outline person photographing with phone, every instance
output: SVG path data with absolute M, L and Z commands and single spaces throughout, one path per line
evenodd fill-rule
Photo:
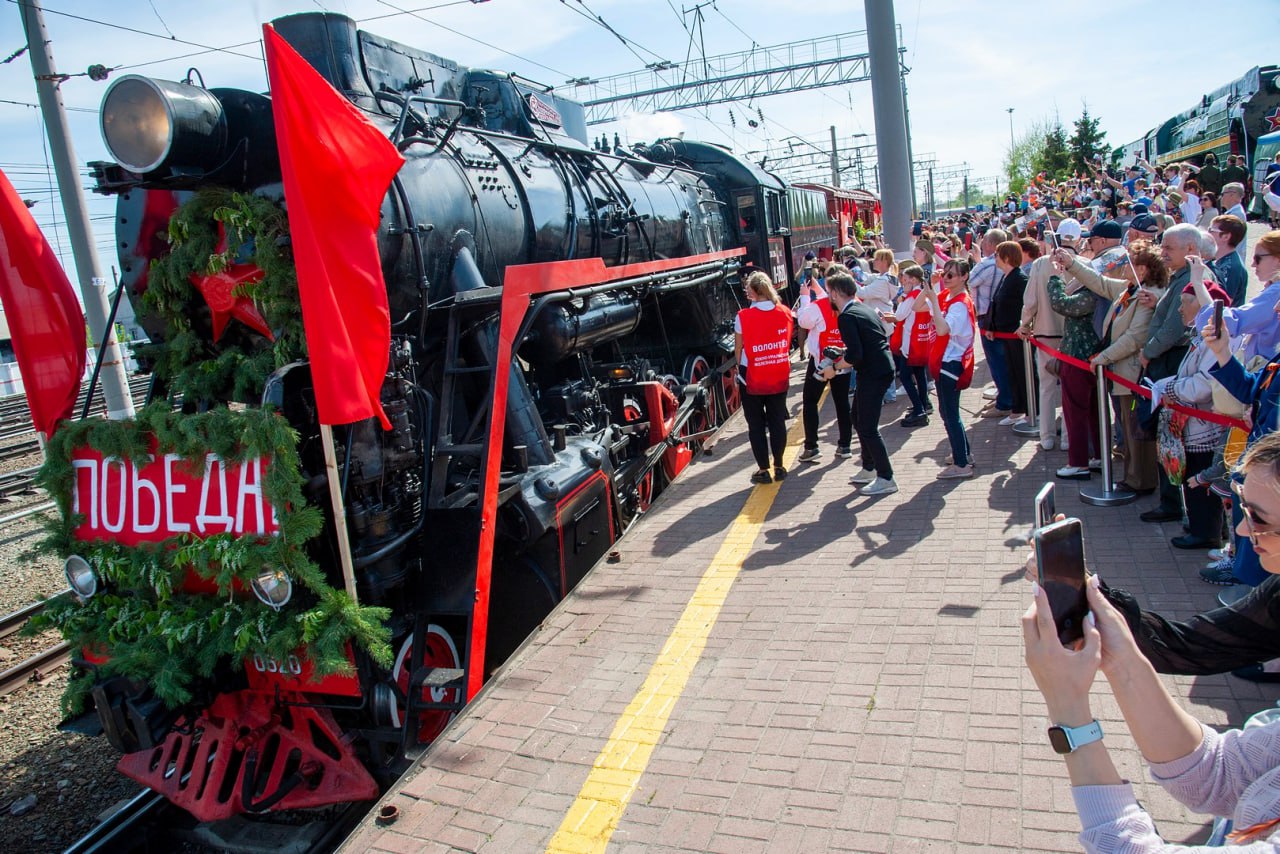
M 885 393 L 894 379 L 894 365 L 890 352 L 888 338 L 882 318 L 870 308 L 856 300 L 857 284 L 844 267 L 834 267 L 827 276 L 828 293 L 837 311 L 837 323 L 845 350 L 842 356 L 822 371 L 824 379 L 831 381 L 839 370 L 854 369 L 854 426 L 859 438 L 863 469 L 849 480 L 852 484 L 862 486 L 859 495 L 872 496 L 890 494 L 898 491 L 887 449 L 879 430 L 879 421 Z
M 829 385 L 838 427 L 837 458 L 851 457 L 852 419 L 850 401 L 851 372 L 838 372 L 829 381 L 823 377 L 823 367 L 835 360 L 827 354 L 843 352 L 844 348 L 832 303 L 824 287 L 825 267 L 822 279 L 812 275 L 804 282 L 796 312 L 796 323 L 806 331 L 805 351 L 809 359 L 802 389 L 802 420 L 805 438 L 804 447 L 797 460 L 802 463 L 816 463 L 821 455 L 818 440 L 819 404 L 823 390 Z
M 1137 803 L 1131 786 L 1119 775 L 1105 745 L 1104 734 L 1090 708 L 1090 688 L 1100 670 L 1107 679 L 1127 725 L 1156 781 L 1179 801 L 1194 811 L 1232 818 L 1234 829 L 1227 839 L 1239 850 L 1274 851 L 1280 842 L 1280 721 L 1254 728 L 1219 733 L 1196 720 L 1172 699 L 1132 632 L 1124 614 L 1112 604 L 1095 575 L 1083 587 L 1089 612 L 1083 623 L 1080 641 L 1063 644 L 1048 590 L 1039 584 L 1033 586 L 1033 601 L 1022 619 L 1026 663 L 1045 701 L 1051 726 L 1046 736 L 1054 750 L 1064 757 L 1083 828 L 1080 839 L 1087 851 L 1166 851 L 1149 814 Z M 1264 569 L 1280 575 L 1280 435 L 1271 434 L 1255 442 L 1241 462 L 1240 498 L 1247 511 L 1237 533 L 1256 540 Z M 1250 623 L 1254 631 L 1280 631 L 1275 624 Z M 1267 637 L 1265 643 L 1280 645 L 1280 637 Z
M 966 260 L 950 260 L 943 268 L 942 279 L 945 289 L 941 294 L 927 285 L 913 303 L 914 311 L 928 311 L 936 331 L 936 336 L 929 359 L 930 371 L 935 377 L 939 411 L 952 451 L 952 463 L 937 474 L 938 479 L 962 479 L 974 476 L 970 446 L 960 413 L 960 392 L 967 387 L 972 377 L 974 344 L 977 326 L 975 309 L 968 293 L 970 266 Z

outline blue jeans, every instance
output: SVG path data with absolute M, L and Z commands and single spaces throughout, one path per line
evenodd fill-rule
M 996 408 L 1002 410 L 1012 410 L 1014 402 L 1012 380 L 1006 358 L 1003 340 L 989 340 L 984 336 L 981 340 L 987 364 L 991 377 L 997 388 Z
M 900 354 L 895 353 L 894 358 L 897 369 L 897 375 L 904 388 L 912 407 L 911 415 L 923 415 L 930 406 L 928 397 L 927 370 L 924 366 L 913 367 L 908 364 L 906 358 Z
M 942 363 L 940 376 L 936 380 L 936 392 L 938 399 L 938 411 L 950 442 L 954 465 L 965 468 L 971 463 L 969 441 L 960 415 L 960 390 L 954 377 L 958 377 L 962 371 L 962 363 L 957 360 Z

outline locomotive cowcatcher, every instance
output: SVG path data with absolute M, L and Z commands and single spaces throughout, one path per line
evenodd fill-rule
M 105 445 L 70 449 L 74 495 L 63 504 L 75 532 L 66 574 L 78 598 L 62 628 L 84 648 L 75 666 L 87 706 L 64 725 L 105 735 L 123 754 L 120 770 L 204 820 L 374 798 L 443 727 L 640 516 L 738 402 L 731 321 L 743 303 L 738 273 L 747 263 L 771 272 L 787 298 L 794 265 L 784 183 L 720 147 L 675 138 L 629 148 L 588 143 L 582 106 L 517 75 L 472 69 L 364 32 L 340 14 L 308 13 L 277 19 L 273 27 L 329 84 L 359 108 L 405 158 L 383 199 L 376 236 L 391 319 L 391 346 L 380 398 L 391 429 L 374 419 L 334 428 L 334 468 L 325 464 L 310 364 L 298 339 L 288 228 L 255 229 L 254 216 L 287 209 L 269 95 L 130 75 L 114 80 L 101 108 L 102 131 L 115 162 L 93 164 L 97 191 L 118 196 L 117 241 L 125 285 L 154 344 L 151 422 L 186 436 L 188 465 L 149 434 L 150 454 L 128 460 Z M 281 652 L 245 626 L 227 626 L 239 655 L 202 655 L 202 627 L 169 646 L 191 669 L 142 668 L 124 625 L 81 632 L 96 597 L 113 597 L 115 617 L 131 608 L 165 626 L 193 608 L 220 625 L 232 618 L 304 622 L 306 639 L 325 633 L 317 600 L 346 606 L 340 530 L 349 542 L 354 599 L 378 618 L 376 639 L 342 636 L 340 667 L 318 667 L 307 644 Z M 227 585 L 207 541 L 273 543 L 301 511 L 322 518 L 304 550 L 318 577 L 306 585 L 279 565 L 254 566 Z M 190 448 L 199 423 L 268 424 L 284 421 L 290 454 L 241 457 Z M 119 569 L 149 542 L 149 561 L 188 561 L 172 591 Z M 303 506 L 265 505 L 272 472 L 293 458 Z M 266 353 L 270 369 L 257 378 L 245 367 Z M 197 231 L 206 240 L 195 261 L 188 250 Z M 342 505 L 327 500 L 334 477 Z M 226 447 L 253 445 L 249 433 Z

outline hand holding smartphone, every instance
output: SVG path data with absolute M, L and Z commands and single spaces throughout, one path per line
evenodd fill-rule
M 1066 647 L 1083 638 L 1084 621 L 1089 611 L 1086 595 L 1086 582 L 1087 576 L 1084 555 L 1082 522 L 1078 519 L 1070 518 L 1037 529 L 1033 536 L 1040 584 L 1047 596 L 1058 632 L 1059 641 Z
M 1221 299 L 1215 299 L 1213 303 L 1213 318 L 1212 320 L 1215 336 L 1221 337 L 1223 330 L 1223 321 L 1224 301 Z

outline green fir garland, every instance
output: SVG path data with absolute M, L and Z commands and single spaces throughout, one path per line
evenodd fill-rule
M 174 213 L 168 227 L 169 253 L 152 262 L 142 303 L 146 312 L 164 319 L 163 344 L 140 346 L 137 353 L 150 361 L 157 375 L 168 382 L 170 390 L 190 401 L 232 400 L 255 404 L 268 376 L 279 367 L 306 358 L 307 351 L 294 265 L 287 251 L 287 219 L 283 210 L 268 198 L 216 188 L 203 189 Z M 193 273 L 213 274 L 225 269 L 251 245 L 253 261 L 265 274 L 258 283 L 242 287 L 240 295 L 252 297 L 275 337 L 274 343 L 258 335 L 247 336 L 231 329 L 217 345 L 192 323 L 206 311 L 203 297 L 188 278 Z M 227 233 L 227 251 L 217 252 L 219 222 Z
M 78 553 L 93 565 L 105 588 L 89 600 L 56 599 L 30 624 L 30 632 L 56 627 L 74 646 L 101 650 L 110 656 L 106 664 L 72 679 L 62 701 L 67 714 L 78 714 L 95 679 L 119 674 L 148 684 L 171 709 L 193 701 L 193 680 L 210 677 L 224 662 L 238 669 L 246 656 L 258 654 L 282 661 L 299 649 L 312 664 L 317 677 L 351 670 L 345 647 L 349 641 L 387 668 L 392 661 L 386 608 L 357 606 L 346 592 L 332 587 L 307 553 L 304 545 L 322 531 L 323 515 L 304 501 L 296 434 L 284 418 L 270 408 L 228 407 L 226 400 L 257 404 L 267 377 L 279 367 L 307 357 L 295 273 L 287 248 L 287 218 L 275 202 L 256 196 L 209 188 L 201 191 L 174 213 L 169 228 L 170 253 L 152 263 L 143 307 L 164 322 L 164 342 L 146 348 L 156 374 L 187 402 L 202 401 L 210 407 L 197 415 L 175 412 L 166 403 L 153 403 L 128 421 L 91 420 L 62 424 L 51 440 L 38 481 L 58 503 L 58 517 L 49 521 L 38 551 L 63 557 Z M 275 509 L 280 531 L 276 536 L 182 535 L 158 543 L 127 546 L 113 541 L 80 541 L 72 533 L 84 520 L 71 512 L 75 479 L 72 452 L 83 447 L 143 465 L 151 455 L 176 454 L 195 472 L 203 472 L 207 453 L 233 464 L 260 457 L 269 461 L 262 482 L 263 496 Z M 226 268 L 250 243 L 264 279 L 244 289 L 259 307 L 276 340 L 229 332 L 225 343 L 213 344 L 191 321 L 203 312 L 203 297 L 187 278 L 193 272 L 214 273 Z M 266 567 L 285 571 L 294 585 L 294 599 L 279 612 L 255 599 L 248 585 Z M 189 594 L 180 589 L 189 572 L 215 584 L 217 594 Z M 217 253 L 219 222 L 228 236 L 226 252 Z

